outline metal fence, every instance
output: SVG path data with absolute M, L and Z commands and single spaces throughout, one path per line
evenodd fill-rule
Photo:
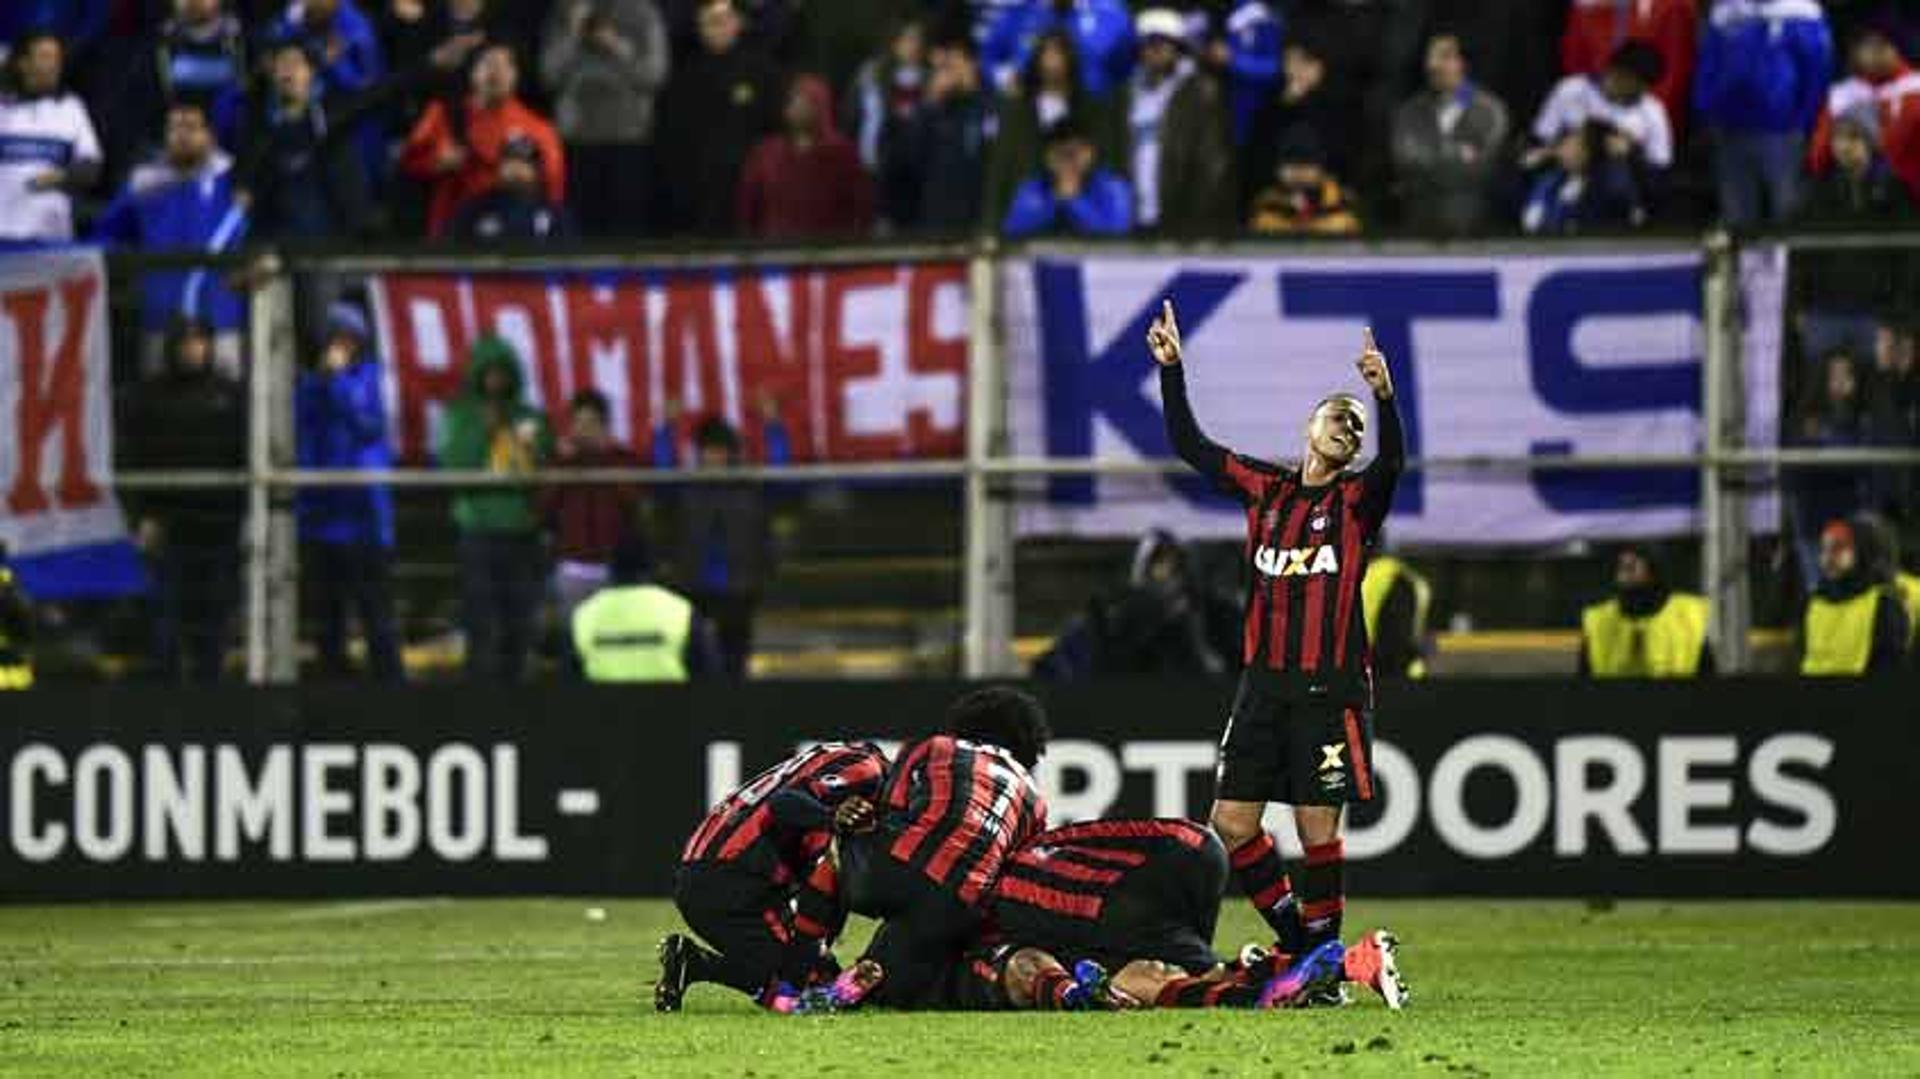
M 245 489 L 244 632 L 247 680 L 256 684 L 289 683 L 299 676 L 298 544 L 291 501 L 296 490 L 385 486 L 408 495 L 503 486 L 637 483 L 652 489 L 748 480 L 775 486 L 921 481 L 957 487 L 957 538 L 960 557 L 958 673 L 982 677 L 1015 671 L 1015 508 L 1023 483 L 1062 475 L 1157 476 L 1184 467 L 1156 461 L 1016 455 L 1009 434 L 1009 378 L 1000 302 L 1007 251 L 988 244 L 645 254 L 294 254 L 248 293 L 245 373 L 249 419 L 245 467 L 228 470 L 122 469 L 116 480 L 122 491 Z M 863 464 L 810 464 L 722 469 L 690 468 L 541 469 L 508 477 L 482 471 L 406 467 L 387 471 L 320 471 L 296 467 L 293 444 L 293 385 L 300 362 L 300 324 L 315 285 L 378 272 L 513 272 L 729 265 L 782 266 L 965 259 L 969 301 L 964 453 L 943 459 Z M 1409 470 L 1500 477 L 1555 470 L 1698 470 L 1703 494 L 1699 573 L 1712 599 L 1711 639 L 1723 670 L 1746 670 L 1753 613 L 1747 500 L 1792 475 L 1873 468 L 1916 469 L 1920 447 L 1753 446 L 1745 443 L 1739 243 L 1720 233 L 1699 240 L 1706 267 L 1701 302 L 1706 345 L 1702 397 L 1707 442 L 1696 452 L 1543 457 L 1530 455 L 1414 458 Z M 1346 243 L 1313 247 L 1315 254 L 1362 256 L 1568 251 L 1568 247 L 1506 243 L 1481 247 Z M 1799 259 L 1809 253 L 1908 251 L 1909 240 L 1884 237 L 1795 236 L 1780 249 Z M 1119 250 L 1203 256 L 1274 254 L 1273 246 L 1131 246 Z M 1613 241 L 1588 245 L 1591 250 L 1675 251 L 1672 241 L 1636 245 Z M 1096 248 L 1048 244 L 1021 252 L 1069 256 Z

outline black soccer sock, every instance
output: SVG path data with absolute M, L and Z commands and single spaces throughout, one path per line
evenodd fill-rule
M 1305 869 L 1302 876 L 1300 915 L 1305 934 L 1304 951 L 1340 937 L 1344 904 L 1344 842 L 1337 839 L 1328 843 L 1305 847 Z
M 1061 969 L 1048 969 L 1035 974 L 1033 982 L 1033 1007 L 1037 1010 L 1071 1010 L 1073 1006 L 1069 1003 L 1068 996 L 1076 983 L 1070 974 Z
M 1174 980 L 1164 987 L 1155 1002 L 1157 1008 L 1208 1008 L 1255 1007 L 1259 1003 L 1262 987 L 1237 978 L 1224 981 L 1211 981 L 1198 978 L 1188 977 Z
M 1237 881 L 1273 932 L 1281 950 L 1290 953 L 1299 953 L 1304 937 L 1300 916 L 1290 881 L 1271 835 L 1263 833 L 1236 849 L 1230 854 L 1230 865 Z

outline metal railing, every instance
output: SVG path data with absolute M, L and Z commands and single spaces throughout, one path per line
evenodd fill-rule
M 249 493 L 246 544 L 246 670 L 256 685 L 293 681 L 297 656 L 293 489 L 388 486 L 403 490 L 629 482 L 674 485 L 745 479 L 777 485 L 884 479 L 951 479 L 963 483 L 963 674 L 972 677 L 1012 674 L 1015 527 L 1006 485 L 1019 478 L 1058 476 L 1160 476 L 1186 471 L 1177 461 L 1016 456 L 1009 453 L 1007 366 L 999 287 L 1003 256 L 1127 252 L 1137 254 L 1264 255 L 1301 250 L 1262 242 L 1100 244 L 1048 242 L 1007 249 L 990 240 L 979 243 L 756 250 L 728 248 L 675 252 L 552 254 L 416 253 L 289 255 L 282 272 L 251 292 L 250 434 L 248 468 L 241 470 L 122 471 L 115 483 L 128 491 L 242 487 Z M 293 374 L 297 369 L 292 272 L 351 274 L 399 271 L 498 272 L 931 261 L 962 258 L 967 261 L 970 302 L 964 457 L 868 464 L 802 464 L 717 470 L 641 468 L 543 469 L 510 476 L 480 471 L 407 468 L 382 471 L 305 470 L 291 467 Z M 1746 501 L 1757 476 L 1784 470 L 1920 466 L 1920 448 L 1812 448 L 1745 446 L 1739 247 L 1718 232 L 1685 249 L 1670 240 L 1500 241 L 1470 245 L 1398 241 L 1335 241 L 1310 246 L 1318 254 L 1431 255 L 1698 250 L 1706 255 L 1701 304 L 1705 339 L 1702 395 L 1706 443 L 1699 452 L 1565 456 L 1430 456 L 1408 460 L 1408 470 L 1506 475 L 1553 471 L 1698 469 L 1703 487 L 1701 571 L 1713 604 L 1709 633 L 1722 670 L 1745 669 L 1750 613 Z M 1814 249 L 1886 246 L 1887 237 L 1819 236 L 1794 239 Z

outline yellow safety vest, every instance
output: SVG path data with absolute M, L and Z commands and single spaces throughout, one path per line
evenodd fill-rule
M 1381 610 L 1395 583 L 1404 578 L 1413 589 L 1415 598 L 1413 632 L 1417 640 L 1425 636 L 1432 589 L 1426 579 L 1402 560 L 1388 554 L 1370 560 L 1362 586 L 1363 613 L 1369 634 L 1377 632 Z M 1410 677 L 1421 678 L 1427 674 L 1424 659 L 1416 659 L 1407 672 Z
M 1708 606 L 1705 598 L 1697 594 L 1672 592 L 1659 610 L 1644 618 L 1629 617 L 1615 598 L 1586 607 L 1581 618 L 1589 672 L 1595 677 L 1692 677 L 1698 674 L 1699 660 L 1706 641 Z
M 1857 676 L 1865 673 L 1871 654 L 1876 616 L 1882 593 L 1879 588 L 1870 588 L 1853 598 L 1837 602 L 1815 595 L 1809 601 L 1803 623 L 1803 658 L 1800 673 L 1811 676 Z
M 683 652 L 692 628 L 693 607 L 686 599 L 663 587 L 652 584 L 604 587 L 578 606 L 573 616 L 572 629 L 574 644 L 588 679 L 595 682 L 682 682 L 689 679 Z
M 1920 575 L 1908 573 L 1897 573 L 1894 583 L 1895 589 L 1906 611 L 1908 618 L 1908 641 L 1909 647 L 1920 641 Z

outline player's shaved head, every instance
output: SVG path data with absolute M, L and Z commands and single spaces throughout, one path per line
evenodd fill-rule
M 1319 456 L 1336 469 L 1344 467 L 1358 455 L 1368 418 L 1366 405 L 1356 396 L 1346 393 L 1337 393 L 1324 398 L 1316 404 L 1310 415 L 1306 432 L 1309 452 Z

